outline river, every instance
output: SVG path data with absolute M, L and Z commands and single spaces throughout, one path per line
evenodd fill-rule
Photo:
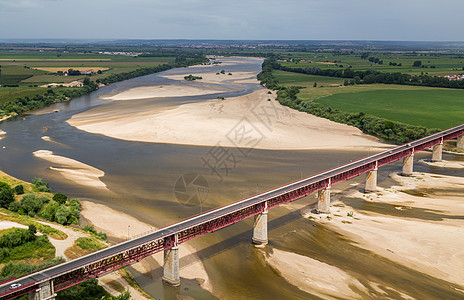
M 318 150 L 282 151 L 253 149 L 221 177 L 207 167 L 202 159 L 212 148 L 206 147 L 125 141 L 81 131 L 65 122 L 74 115 L 96 107 L 102 111 L 129 110 L 142 111 L 148 107 L 167 108 L 186 103 L 204 101 L 221 96 L 227 97 L 244 95 L 261 88 L 257 83 L 223 84 L 227 92 L 205 96 L 143 99 L 128 103 L 104 100 L 99 96 L 116 93 L 135 87 L 171 84 L 172 80 L 153 74 L 103 87 L 96 92 L 2 123 L 0 128 L 7 133 L 1 141 L 0 169 L 22 180 L 30 181 L 35 177 L 42 177 L 49 183 L 53 191 L 105 204 L 155 226 L 163 226 L 201 212 L 312 174 L 373 154 L 369 151 Z M 215 289 L 222 298 L 237 299 L 316 299 L 320 297 L 308 293 L 289 283 L 265 262 L 264 257 L 274 248 L 301 254 L 338 267 L 365 283 L 372 295 L 361 293 L 360 298 L 374 298 L 380 294 L 367 283 L 374 281 L 417 298 L 427 298 L 441 295 L 445 298 L 455 298 L 456 290 L 447 282 L 394 263 L 357 246 L 342 236 L 322 226 L 314 226 L 289 207 L 274 208 L 269 215 L 269 245 L 263 249 L 252 247 L 251 242 L 252 220 L 247 220 L 192 241 Z M 104 190 L 77 185 L 49 169 L 55 165 L 31 154 L 38 150 L 51 150 L 57 155 L 68 157 L 102 170 L 106 173 L 101 179 L 109 190 Z M 142 287 L 156 299 L 170 299 L 179 294 L 201 299 L 216 298 L 191 280 L 183 280 L 180 288 L 165 287 L 158 281 L 132 270 Z M 185 203 L 174 195 L 177 180 L 182 176 L 192 176 L 203 175 L 208 193 L 200 201 Z M 259 61 L 242 58 L 240 63 L 227 65 L 227 70 L 232 72 L 249 71 L 259 72 L 261 65 Z M 415 171 L 462 176 L 463 172 L 458 170 L 433 168 L 425 164 L 415 163 Z M 388 173 L 399 170 L 401 164 L 395 163 L 381 168 L 378 184 L 385 186 L 391 184 Z M 224 66 L 190 67 L 188 73 L 219 72 Z M 357 178 L 335 186 L 341 189 L 363 179 Z M 309 206 L 316 201 L 313 195 L 298 202 Z M 185 69 L 173 69 L 162 74 L 187 74 Z M 389 211 L 389 207 L 366 207 L 374 211 Z M 418 218 L 428 218 L 427 213 L 416 212 Z M 417 159 L 426 157 L 430 154 L 417 154 Z M 457 159 L 450 156 L 444 158 Z

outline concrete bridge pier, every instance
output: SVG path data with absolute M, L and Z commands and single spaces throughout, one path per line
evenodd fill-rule
M 268 215 L 267 202 L 266 202 L 264 211 L 259 214 L 255 216 L 253 232 L 252 242 L 257 245 L 264 245 L 268 244 L 268 228 L 267 219 Z
M 372 170 L 367 172 L 366 175 L 366 180 L 364 192 L 367 193 L 375 192 L 377 188 L 377 176 L 378 170 L 377 166 Z
M 457 146 L 455 147 L 462 149 L 464 149 L 464 135 L 460 135 L 462 136 L 457 137 Z
M 411 155 L 404 157 L 403 162 L 402 175 L 405 176 L 411 176 L 413 172 L 413 164 L 414 154 L 411 154 Z
M 175 237 L 176 241 L 175 242 L 175 246 L 169 249 L 164 250 L 163 278 L 162 279 L 164 283 L 173 286 L 180 286 L 179 257 L 179 247 L 177 244 L 177 234 Z
M 443 146 L 443 142 L 441 142 L 441 143 L 434 146 L 433 145 L 432 162 L 438 162 L 442 161 L 442 154 Z
M 320 213 L 330 213 L 330 193 L 331 187 L 329 184 L 327 187 L 323 189 L 318 192 L 318 197 L 317 212 Z
M 56 295 L 55 291 L 54 293 L 54 288 L 53 281 L 50 280 L 39 284 L 39 288 L 35 291 L 29 292 L 28 297 L 29 300 L 51 300 L 55 299 Z

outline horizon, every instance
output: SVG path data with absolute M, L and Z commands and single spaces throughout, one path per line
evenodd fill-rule
M 0 39 L 28 39 L 33 38 L 44 39 L 107 39 L 111 40 L 132 39 L 153 39 L 236 40 L 285 40 L 414 41 L 437 42 L 464 41 L 464 33 L 453 29 L 461 27 L 460 12 L 464 10 L 464 2 L 456 0 L 445 0 L 438 6 L 418 0 L 401 1 L 393 0 L 387 5 L 381 6 L 366 0 L 359 0 L 347 2 L 338 0 L 291 0 L 284 3 L 280 1 L 240 0 L 230 3 L 221 1 L 212 3 L 199 0 L 177 0 L 169 2 L 138 0 L 134 2 L 101 0 L 97 1 L 83 0 L 78 4 L 65 0 L 0 0 Z

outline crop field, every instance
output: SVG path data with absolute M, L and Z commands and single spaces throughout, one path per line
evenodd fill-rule
M 378 84 L 347 86 L 321 86 L 326 78 L 341 80 L 336 78 L 279 71 L 274 71 L 274 75 L 281 84 L 303 87 L 297 97 L 306 101 L 315 101 L 334 108 L 349 112 L 361 112 L 408 124 L 436 128 L 446 129 L 464 123 L 464 90 L 411 86 Z M 317 87 L 313 87 L 314 81 L 322 83 Z
M 14 51 L 0 51 L 0 103 L 13 100 L 19 97 L 34 96 L 32 95 L 45 93 L 47 89 L 38 86 L 54 83 L 67 83 L 78 80 L 82 80 L 89 75 L 63 76 L 57 74 L 58 71 L 64 71 L 69 69 L 82 70 L 87 70 L 92 69 L 96 72 L 100 70 L 103 74 L 92 74 L 89 78 L 93 81 L 114 74 L 133 71 L 145 67 L 150 67 L 174 61 L 176 57 L 136 57 L 120 55 L 111 55 L 80 53 L 48 52 Z M 4 87 L 10 85 L 18 87 Z
M 381 89 L 373 91 L 367 91 L 350 93 L 336 94 L 316 100 L 318 102 L 328 106 L 349 112 L 362 112 L 391 120 L 409 124 L 433 128 L 447 129 L 464 123 L 464 90 L 436 89 L 402 90 L 388 89 Z
M 283 66 L 300 68 L 309 67 L 318 67 L 322 69 L 328 68 L 333 69 L 350 67 L 354 70 L 376 70 L 384 72 L 396 72 L 407 73 L 413 75 L 425 74 L 441 76 L 445 75 L 460 74 L 464 74 L 464 55 L 450 54 L 451 55 L 439 54 L 415 54 L 411 53 L 405 54 L 388 54 L 372 52 L 369 57 L 378 58 L 383 64 L 371 62 L 367 59 L 361 59 L 361 54 L 345 54 L 323 53 L 290 53 L 282 54 L 282 57 L 288 62 L 280 62 Z M 412 67 L 415 61 L 421 61 L 421 67 Z

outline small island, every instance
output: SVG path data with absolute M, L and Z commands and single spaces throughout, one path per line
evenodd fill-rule
M 187 76 L 184 76 L 184 79 L 188 81 L 192 81 L 202 79 L 204 79 L 200 76 L 195 76 L 191 74 Z

